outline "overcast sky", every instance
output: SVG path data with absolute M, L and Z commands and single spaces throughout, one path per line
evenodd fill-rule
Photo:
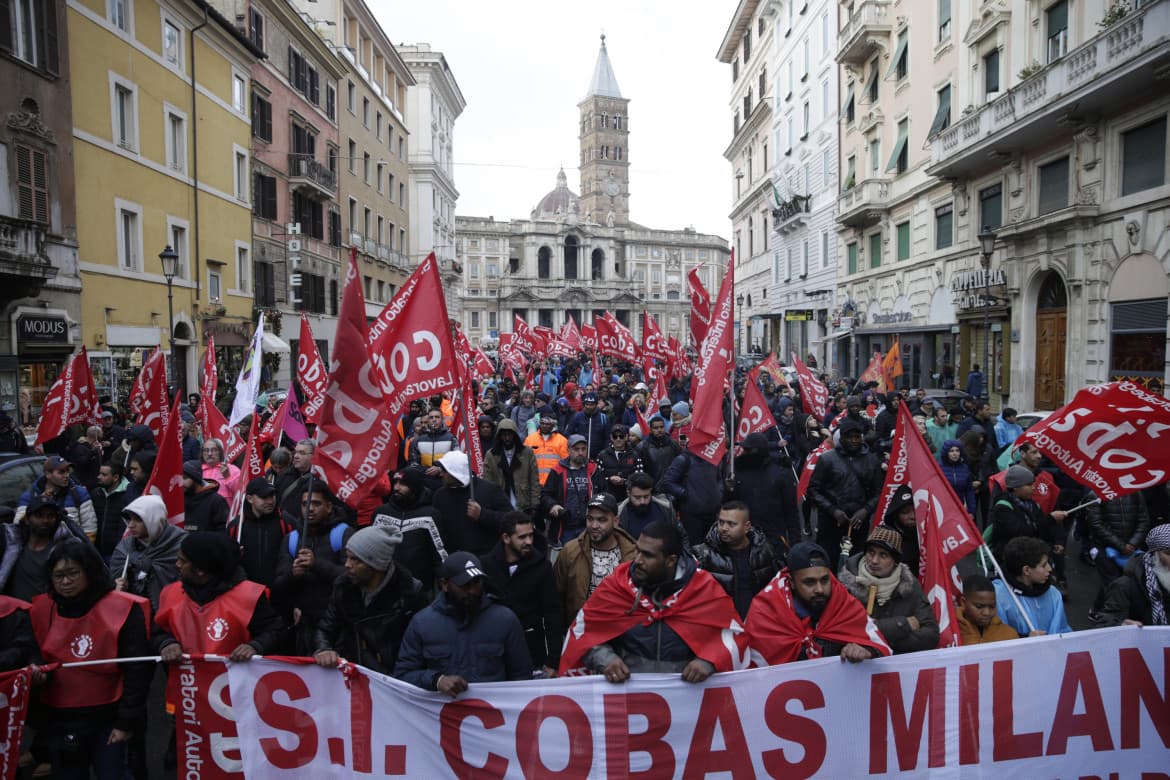
M 571 190 L 579 193 L 578 103 L 585 95 L 596 61 L 602 31 L 622 96 L 629 99 L 631 219 L 658 230 L 688 227 L 728 238 L 732 172 L 722 153 L 730 141 L 730 69 L 715 56 L 736 5 L 733 0 L 607 0 L 586 3 L 524 0 L 366 0 L 394 44 L 424 42 L 444 53 L 468 105 L 455 124 L 455 179 L 460 195 L 457 214 L 501 219 L 526 218 L 540 198 L 555 187 L 557 170 L 564 166 Z

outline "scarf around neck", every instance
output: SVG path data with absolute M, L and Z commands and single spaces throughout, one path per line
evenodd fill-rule
M 902 570 L 906 568 L 904 564 L 897 564 L 891 574 L 884 578 L 878 578 L 869 571 L 863 558 L 859 562 L 856 578 L 859 583 L 867 588 L 877 586 L 876 600 L 878 605 L 884 606 L 894 594 L 901 580 Z

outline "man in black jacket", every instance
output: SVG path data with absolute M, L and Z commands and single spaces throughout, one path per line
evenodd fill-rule
M 218 492 L 218 484 L 213 481 L 204 481 L 200 460 L 184 461 L 183 468 L 184 496 L 184 529 L 190 531 L 209 531 L 222 532 L 226 529 L 229 511 L 226 501 Z
M 275 487 L 265 477 L 255 477 L 246 485 L 244 514 L 242 520 L 235 518 L 229 523 L 228 532 L 241 545 L 241 563 L 249 579 L 271 588 L 275 580 L 279 551 L 287 533 L 292 529 L 277 509 Z
M 435 573 L 447 554 L 432 501 L 432 493 L 424 484 L 424 476 L 421 467 L 410 466 L 394 474 L 392 492 L 385 503 L 374 510 L 372 516 L 372 526 L 392 526 L 402 534 L 402 541 L 397 545 L 394 560 L 409 570 L 422 584 L 429 598 L 433 596 Z
M 734 477 L 729 476 L 724 483 L 723 499 L 742 501 L 747 507 L 751 517 L 758 520 L 753 525 L 760 531 L 775 550 L 785 550 L 788 546 L 801 540 L 800 517 L 796 507 L 796 481 L 791 467 L 783 466 L 769 454 L 769 442 L 764 433 L 750 433 L 742 440 L 743 454 L 736 458 Z
M 716 518 L 721 504 L 720 469 L 688 450 L 684 450 L 671 464 L 657 486 L 658 491 L 670 495 L 689 540 L 703 539 Z
M 627 481 L 632 474 L 642 469 L 640 459 L 629 445 L 629 429 L 625 424 L 616 423 L 612 426 L 610 436 L 611 444 L 600 452 L 597 460 L 599 467 L 599 480 L 604 490 L 614 496 L 619 503 L 627 498 Z
M 91 499 L 97 519 L 97 534 L 95 542 L 104 559 L 108 560 L 114 549 L 126 533 L 126 526 L 122 516 L 122 511 L 129 502 L 127 490 L 128 482 L 123 475 L 123 468 L 120 463 L 112 462 L 101 466 L 98 475 L 97 485 L 91 493 Z
M 741 501 L 729 501 L 722 506 L 716 525 L 710 530 L 704 543 L 697 546 L 695 552 L 699 568 L 710 572 L 731 597 L 741 618 L 745 618 L 755 594 L 768 584 L 780 568 L 775 552 L 763 533 L 752 526 L 749 507 Z
M 552 567 L 546 558 L 547 544 L 536 532 L 534 522 L 526 513 L 513 511 L 505 515 L 501 522 L 501 537 L 495 548 L 480 560 L 484 571 L 495 590 L 521 621 L 534 670 L 543 670 L 544 677 L 554 677 L 559 664 L 563 630 L 560 601 Z
M 513 509 L 509 500 L 499 486 L 471 474 L 467 454 L 454 449 L 438 461 L 444 486 L 434 493 L 433 504 L 438 517 L 441 537 L 448 553 L 467 551 L 479 556 L 491 551 L 498 539 L 500 522 L 504 515 Z
M 825 453 L 818 462 L 811 478 L 808 491 L 818 510 L 817 543 L 829 554 L 831 571 L 837 571 L 842 539 L 849 534 L 854 546 L 859 548 L 864 545 L 870 520 L 875 512 L 883 480 L 879 459 L 863 443 L 864 427 L 848 416 L 838 427 L 839 441 L 835 448 Z
M 674 459 L 681 451 L 681 445 L 668 434 L 667 429 L 666 419 L 659 415 L 655 415 L 648 420 L 650 429 L 649 433 L 644 432 L 645 437 L 637 449 L 645 471 L 651 475 L 656 483 L 660 480 Z
M 412 616 L 426 605 L 422 595 L 422 585 L 405 568 L 394 563 L 395 550 L 402 540 L 402 533 L 393 526 L 372 526 L 354 533 L 346 544 L 345 575 L 336 580 L 327 610 L 318 627 L 314 657 L 317 665 L 333 668 L 341 658 L 388 675 L 392 673 L 402 638 Z

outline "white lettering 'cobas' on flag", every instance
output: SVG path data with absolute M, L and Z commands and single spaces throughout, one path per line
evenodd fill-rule
M 1164 693 L 1170 670 L 1170 629 L 1125 627 L 909 654 L 848 665 L 831 658 L 714 675 L 701 685 L 683 682 L 678 675 L 636 675 L 620 686 L 596 676 L 475 685 L 455 700 L 358 668 L 342 671 L 259 659 L 229 666 L 230 691 L 245 776 L 253 779 L 358 776 L 427 778 L 610 777 L 858 778 L 862 777 L 935 778 L 993 777 L 997 780 L 1032 780 L 1037 777 L 1163 778 L 1170 763 L 1170 728 Z

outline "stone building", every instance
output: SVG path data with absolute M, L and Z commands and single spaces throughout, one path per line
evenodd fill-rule
M 686 341 L 689 301 L 686 274 L 696 267 L 713 296 L 728 262 L 726 240 L 690 229 L 656 230 L 630 221 L 629 180 L 631 125 L 627 99 L 622 96 L 608 56 L 603 35 L 597 62 L 585 97 L 579 104 L 580 175 L 582 196 L 569 189 L 566 173 L 559 171 L 555 187 L 540 199 L 528 217 L 502 222 L 489 218 L 461 216 L 456 218 L 457 254 L 463 272 L 462 322 L 471 340 L 492 344 L 501 332 L 511 332 L 514 314 L 523 317 L 531 324 L 559 328 L 570 314 L 579 325 L 610 310 L 640 338 L 643 309 L 655 316 L 663 332 Z

